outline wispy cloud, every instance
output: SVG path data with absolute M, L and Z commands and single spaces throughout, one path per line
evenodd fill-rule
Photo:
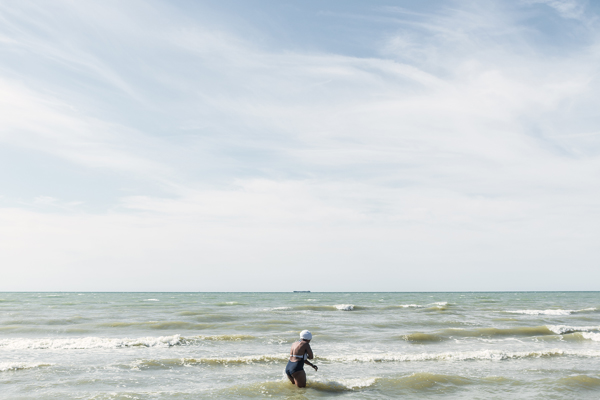
M 0 208 L 0 239 L 5 257 L 29 271 L 46 262 L 72 272 L 84 264 L 96 268 L 112 263 L 132 279 L 143 265 L 158 275 L 165 264 L 176 263 L 195 277 L 197 269 L 218 266 L 223 272 L 211 272 L 220 283 L 234 270 L 245 285 L 247 264 L 273 274 L 284 263 L 334 274 L 341 264 L 357 272 L 368 262 L 377 276 L 396 278 L 403 274 L 422 289 L 443 289 L 449 265 L 465 276 L 489 262 L 534 274 L 538 264 L 558 267 L 572 256 L 585 268 L 599 255 L 591 238 L 597 236 L 600 157 L 597 122 L 599 41 L 594 12 L 584 3 L 567 1 L 523 2 L 457 2 L 431 10 L 423 8 L 372 7 L 367 14 L 354 15 L 341 9 L 319 14 L 321 18 L 345 18 L 375 38 L 370 56 L 294 46 L 264 27 L 243 32 L 225 16 L 200 5 L 186 9 L 159 2 L 111 2 L 88 4 L 56 1 L 44 8 L 33 1 L 0 5 L 0 51 L 6 56 L 0 64 L 0 142 L 3 147 L 26 149 L 34 165 L 36 154 L 47 154 L 89 175 L 105 170 L 154 187 L 142 186 L 103 204 L 103 212 L 92 214 L 59 193 L 40 192 L 17 207 Z M 410 267 L 419 265 L 439 273 L 438 286 L 427 286 Z M 41 249 L 20 260 L 17 254 L 37 242 L 56 233 Z M 360 289 L 361 279 L 344 278 L 336 288 Z M 482 289 L 483 280 L 469 279 L 459 289 Z M 499 274 L 497 284 L 486 289 L 517 288 Z M 373 278 L 368 289 L 395 290 Z M 0 201 L 23 196 L 7 187 Z M 553 28 L 565 34 L 558 42 L 548 37 Z M 565 281 L 564 276 L 540 285 L 544 289 Z M 149 278 L 139 289 L 162 283 Z M 12 276 L 25 289 L 25 275 Z M 546 16 L 549 10 L 560 15 L 560 22 Z M 109 288 L 109 278 L 95 289 Z M 272 36 L 267 47 L 259 39 Z
M 550 7 L 560 14 L 562 17 L 575 19 L 582 20 L 587 20 L 585 10 L 588 2 L 579 0 L 528 0 L 528 3 L 533 4 L 544 4 Z

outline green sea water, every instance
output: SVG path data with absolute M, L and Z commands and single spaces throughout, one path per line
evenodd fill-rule
M 470 293 L 0 293 L 0 399 L 198 399 L 265 398 L 310 399 L 325 397 L 368 399 L 393 398 L 416 399 L 600 399 L 600 292 L 536 292 Z M 319 372 L 307 368 L 308 388 L 298 390 L 282 375 L 290 347 L 304 328 L 313 332 L 312 346 Z

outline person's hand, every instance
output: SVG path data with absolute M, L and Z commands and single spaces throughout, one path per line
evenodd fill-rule
M 315 365 L 313 365 L 314 370 L 317 371 L 318 369 L 319 368 Z

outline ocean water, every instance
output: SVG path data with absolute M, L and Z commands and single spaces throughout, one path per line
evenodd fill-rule
M 255 398 L 311 399 L 326 397 L 365 399 L 397 398 L 414 399 L 600 399 L 600 292 L 548 292 L 470 293 L 0 293 L 0 399 L 238 399 Z M 318 373 L 307 367 L 308 388 L 296 389 L 283 375 L 289 349 L 302 329 L 310 329 Z

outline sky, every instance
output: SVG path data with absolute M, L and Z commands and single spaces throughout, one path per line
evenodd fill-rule
M 349 0 L 61 1 L 0 1 L 0 291 L 447 291 L 600 290 L 600 24 L 599 2 L 571 0 L 353 1 Z

